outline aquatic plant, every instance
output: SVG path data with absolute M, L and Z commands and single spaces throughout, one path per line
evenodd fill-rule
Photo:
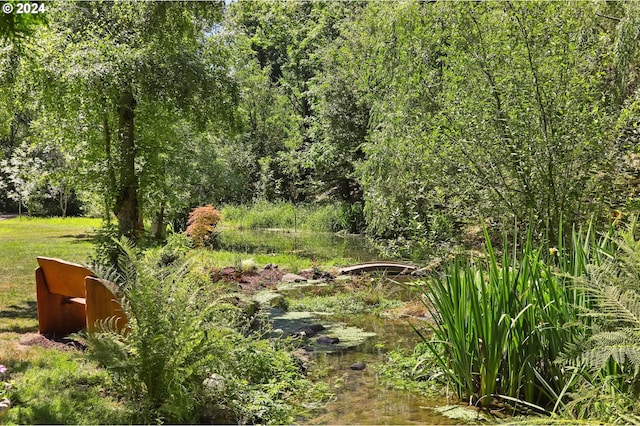
M 491 405 L 497 398 L 543 411 L 563 397 L 569 379 L 562 364 L 556 363 L 566 345 L 581 341 L 589 332 L 586 324 L 579 320 L 579 314 L 585 311 L 589 302 L 582 291 L 570 285 L 571 277 L 582 275 L 590 264 L 596 264 L 606 251 L 608 239 L 596 243 L 594 237 L 574 231 L 568 249 L 563 246 L 561 233 L 557 247 L 549 252 L 549 258 L 543 259 L 544 248 L 534 248 L 531 231 L 522 245 L 515 236 L 510 246 L 505 235 L 503 241 L 504 250 L 500 259 L 493 248 L 488 233 L 485 228 L 485 244 L 487 255 L 486 262 L 458 259 L 445 267 L 444 277 L 434 277 L 424 282 L 422 288 L 428 308 L 435 321 L 432 339 L 424 338 L 428 350 L 459 398 L 481 406 Z

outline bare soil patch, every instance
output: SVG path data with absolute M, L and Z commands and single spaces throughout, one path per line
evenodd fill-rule
M 82 345 L 76 341 L 66 338 L 62 338 L 60 339 L 46 336 L 34 333 L 27 333 L 21 337 L 18 343 L 20 346 L 27 347 L 37 346 L 49 349 L 55 349 L 65 351 L 83 349 Z

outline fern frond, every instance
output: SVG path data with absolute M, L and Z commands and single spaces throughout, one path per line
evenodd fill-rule
M 640 328 L 640 294 L 631 290 L 625 290 L 615 285 L 606 285 L 592 289 L 592 295 L 597 305 L 597 313 L 613 324 L 635 328 Z
M 592 369 L 592 371 L 601 370 L 605 370 L 611 361 L 615 362 L 622 371 L 630 369 L 627 373 L 632 373 L 635 378 L 640 374 L 640 330 L 628 329 L 622 329 L 611 332 L 603 332 L 593 335 L 587 342 L 588 348 L 581 353 L 576 359 L 577 363 L 582 363 Z

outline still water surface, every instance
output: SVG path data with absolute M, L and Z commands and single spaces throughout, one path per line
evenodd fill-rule
M 406 391 L 389 388 L 380 383 L 375 368 L 385 362 L 385 355 L 388 350 L 400 347 L 411 348 L 419 342 L 416 334 L 406 321 L 388 320 L 371 315 L 359 315 L 349 317 L 343 316 L 340 320 L 368 331 L 374 331 L 378 335 L 357 347 L 338 354 L 317 354 L 315 368 L 329 372 L 324 379 L 331 387 L 339 383 L 336 393 L 336 400 L 327 406 L 324 413 L 309 421 L 310 424 L 455 424 L 457 421 L 444 417 L 432 409 L 439 405 L 446 405 L 446 401 L 436 400 L 417 394 Z M 367 368 L 362 371 L 355 371 L 350 369 L 351 364 L 362 361 L 367 362 Z

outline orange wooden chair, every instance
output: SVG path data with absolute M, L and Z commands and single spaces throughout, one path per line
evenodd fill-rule
M 115 295 L 115 284 L 95 278 L 90 270 L 80 265 L 53 258 L 37 257 L 39 266 L 36 270 L 36 282 L 39 329 L 40 334 L 52 334 L 58 336 L 68 335 L 86 328 L 93 330 L 95 326 L 96 320 L 104 320 L 115 316 L 119 331 L 126 327 L 127 319 Z

